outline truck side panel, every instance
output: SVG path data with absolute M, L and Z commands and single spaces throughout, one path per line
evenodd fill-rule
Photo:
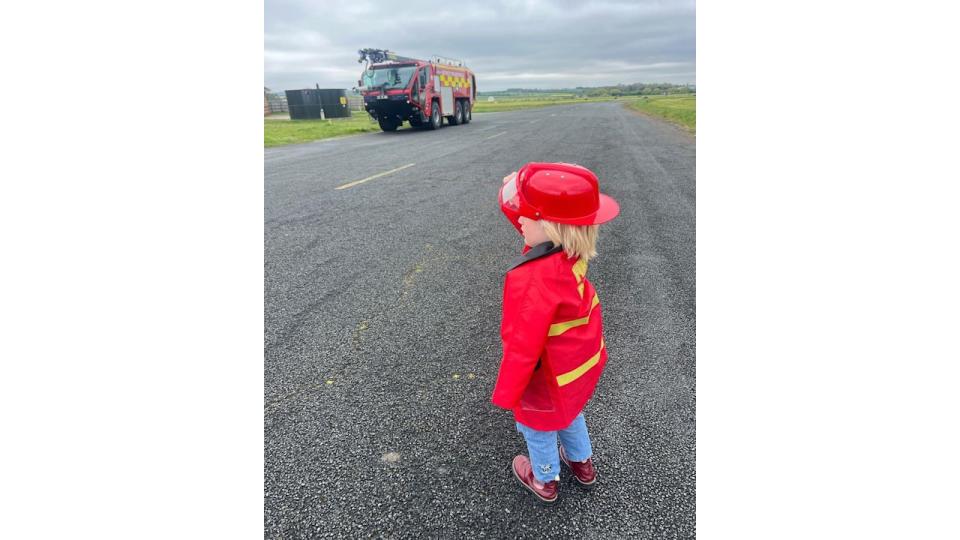
M 453 89 L 448 86 L 443 86 L 440 93 L 441 101 L 441 109 L 443 114 L 449 116 L 454 114 L 455 109 L 454 102 Z
M 473 75 L 471 71 L 464 69 L 458 69 L 450 67 L 435 66 L 435 72 L 439 80 L 441 88 L 447 87 L 452 88 L 453 99 L 470 99 L 473 97 L 472 92 L 472 87 Z

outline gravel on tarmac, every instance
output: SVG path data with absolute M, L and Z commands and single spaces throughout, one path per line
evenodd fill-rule
M 695 537 L 695 142 L 691 134 L 609 102 L 474 115 L 473 123 L 430 131 L 402 130 L 265 149 L 264 538 L 691 538 Z M 499 328 L 503 273 L 521 248 L 521 239 L 499 211 L 496 198 L 503 177 L 531 160 L 580 163 L 598 174 L 602 190 L 620 201 L 621 216 L 600 228 L 599 256 L 590 263 L 589 274 L 603 305 L 609 363 L 585 412 L 599 478 L 593 489 L 582 489 L 564 468 L 559 502 L 546 507 L 518 484 L 509 469 L 513 456 L 526 451 L 511 414 L 489 403 L 500 360 Z M 336 187 L 409 165 L 413 165 L 344 189 Z

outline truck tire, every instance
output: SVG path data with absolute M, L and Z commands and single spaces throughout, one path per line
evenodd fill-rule
M 398 123 L 395 119 L 387 117 L 382 117 L 378 119 L 379 125 L 384 132 L 391 132 L 395 131 L 398 127 Z
M 462 124 L 468 124 L 472 119 L 472 108 L 468 99 L 463 101 L 463 119 Z
M 463 113 L 462 104 L 460 100 L 455 100 L 455 111 L 454 115 L 449 118 L 449 124 L 453 126 L 461 124 L 463 117 Z
M 431 114 L 430 119 L 427 125 L 428 129 L 433 130 L 439 129 L 442 125 L 442 118 L 440 109 L 438 101 L 434 101 L 431 107 Z

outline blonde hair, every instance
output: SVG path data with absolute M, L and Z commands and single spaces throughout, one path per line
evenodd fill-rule
M 544 232 L 554 245 L 562 245 L 567 256 L 571 257 L 578 256 L 580 260 L 587 261 L 597 255 L 596 247 L 598 236 L 598 225 L 579 226 L 557 223 L 544 220 L 539 220 Z

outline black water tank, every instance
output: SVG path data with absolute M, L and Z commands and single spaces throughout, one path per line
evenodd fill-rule
M 289 111 L 291 119 L 309 119 L 320 118 L 320 112 L 321 106 L 318 91 L 313 89 L 304 89 L 300 90 L 286 90 Z
M 327 118 L 333 118 L 350 117 L 351 113 L 344 89 L 320 89 L 318 91 L 322 107 Z
M 323 115 L 327 118 L 347 117 L 351 116 L 344 89 L 304 89 L 300 90 L 286 90 L 290 119 L 321 119 L 321 108 L 323 111 Z

